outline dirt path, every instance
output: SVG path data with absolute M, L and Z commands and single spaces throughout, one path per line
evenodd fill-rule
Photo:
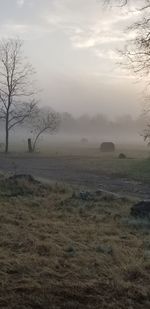
M 112 175 L 104 172 L 99 169 L 97 169 L 89 164 L 84 165 L 84 157 L 82 160 L 78 157 L 51 157 L 29 156 L 10 156 L 12 155 L 7 156 L 1 155 L 0 158 L 0 171 L 7 172 L 31 174 L 36 177 L 46 179 L 47 181 L 68 183 L 68 184 L 77 186 L 81 186 L 81 188 L 96 189 L 101 187 L 108 190 L 125 194 L 137 196 L 147 199 L 150 198 L 150 192 L 148 184 L 144 184 L 140 182 L 117 176 Z

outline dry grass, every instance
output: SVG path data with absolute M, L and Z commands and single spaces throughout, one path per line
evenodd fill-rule
M 22 309 L 27 308 L 46 309 L 50 308 L 55 309 L 61 308 L 68 309 L 91 309 L 109 308 L 120 309 L 129 308 L 144 309 L 149 308 L 150 302 L 150 260 L 147 253 L 150 249 L 150 240 L 147 228 L 136 228 L 130 224 L 124 224 L 123 220 L 128 221 L 131 202 L 127 200 L 115 201 L 99 198 L 95 201 L 84 201 L 72 197 L 72 189 L 56 185 L 49 187 L 36 183 L 32 183 L 25 181 L 15 181 L 14 185 L 12 181 L 1 179 L 0 184 L 0 308 Z

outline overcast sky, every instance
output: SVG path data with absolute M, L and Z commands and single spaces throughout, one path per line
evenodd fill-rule
M 130 34 L 125 31 L 126 26 L 138 17 L 138 12 L 134 12 L 133 7 L 122 9 L 107 9 L 101 5 L 104 0 L 0 0 L 0 37 L 7 37 L 18 36 L 25 41 L 24 46 L 25 52 L 36 69 L 40 87 L 42 87 L 43 91 L 41 97 L 44 104 L 49 105 L 59 111 L 66 111 L 71 112 L 77 115 L 84 113 L 105 113 L 112 117 L 124 113 L 130 113 L 134 115 L 140 112 L 141 107 L 136 94 L 136 87 L 133 76 L 129 73 L 125 72 L 116 64 L 119 59 L 116 49 L 123 47 Z

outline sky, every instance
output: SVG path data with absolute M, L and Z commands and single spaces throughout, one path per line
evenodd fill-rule
M 130 7 L 122 9 L 118 8 L 108 8 L 102 4 L 103 0 L 0 0 L 0 38 L 7 37 L 18 37 L 24 41 L 24 51 L 28 58 L 35 68 L 37 73 L 38 87 L 43 90 L 40 93 L 41 104 L 49 106 L 58 111 L 65 112 L 69 112 L 75 115 L 101 113 L 113 117 L 123 114 L 131 114 L 134 116 L 140 113 L 141 107 L 139 88 L 133 75 L 129 72 L 123 70 L 118 63 L 120 59 L 117 49 L 122 48 L 133 35 L 126 32 L 126 27 L 138 18 L 139 12 L 134 10 L 132 3 Z

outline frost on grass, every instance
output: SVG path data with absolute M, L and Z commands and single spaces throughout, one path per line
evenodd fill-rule
M 149 272 L 150 268 L 150 262 L 148 258 L 149 244 L 149 234 L 140 229 L 135 229 L 129 224 L 124 224 L 122 220 L 130 217 L 130 210 L 132 203 L 128 200 L 103 199 L 100 195 L 96 200 L 84 200 L 77 198 L 73 198 L 73 190 L 62 184 L 46 185 L 25 179 L 0 179 L 0 282 L 0 307 L 8 309 L 13 309 L 37 308 L 44 309 L 48 308 L 91 309 L 107 308 L 116 309 L 136 308 L 140 309 L 149 308 L 150 296 L 149 286 L 150 282 Z

